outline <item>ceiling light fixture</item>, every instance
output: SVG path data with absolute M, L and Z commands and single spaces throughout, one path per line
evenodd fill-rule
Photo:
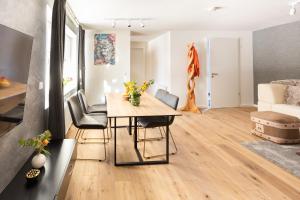
M 208 8 L 206 9 L 210 12 L 214 12 L 222 9 L 225 7 L 218 6 L 215 6 L 211 7 Z
M 116 26 L 116 21 L 114 20 L 112 20 L 112 28 L 115 28 Z
M 128 26 L 126 27 L 131 28 L 131 22 L 132 21 L 128 20 Z
M 298 3 L 299 5 L 300 1 L 300 0 L 294 0 L 296 1 L 291 1 L 289 4 L 290 8 L 291 6 L 289 13 L 290 16 L 292 16 L 296 14 L 296 7 Z
M 140 23 L 140 27 L 143 28 L 145 27 L 145 23 L 144 25 L 143 20 L 141 20 Z
M 295 6 L 292 6 L 289 12 L 289 15 L 292 16 L 296 14 L 296 10 Z
M 104 20 L 109 22 L 110 23 L 112 28 L 116 28 L 117 26 L 121 26 L 125 24 L 129 28 L 133 27 L 138 26 L 141 28 L 145 28 L 146 27 L 145 22 L 155 20 L 151 18 L 105 18 Z

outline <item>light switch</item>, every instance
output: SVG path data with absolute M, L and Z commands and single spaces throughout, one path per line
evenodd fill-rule
M 39 82 L 39 90 L 42 90 L 44 87 L 44 83 L 43 82 Z

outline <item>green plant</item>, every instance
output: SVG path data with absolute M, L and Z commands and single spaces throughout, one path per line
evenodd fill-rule
M 30 147 L 34 148 L 37 153 L 42 153 L 46 155 L 50 155 L 50 152 L 45 149 L 45 148 L 49 143 L 51 140 L 51 136 L 52 136 L 50 131 L 48 130 L 47 130 L 41 134 L 36 136 L 32 138 L 26 139 L 21 138 L 19 141 L 19 145 L 22 147 Z
M 72 77 L 71 77 L 65 77 L 67 78 L 63 78 L 63 85 L 65 86 L 74 80 L 73 79 Z
M 139 87 L 135 81 L 133 81 L 125 82 L 124 84 L 126 91 L 127 95 L 128 95 L 132 98 L 140 97 L 142 93 L 146 91 L 153 83 L 154 85 L 154 80 L 149 80 L 151 81 L 145 81 L 142 86 Z

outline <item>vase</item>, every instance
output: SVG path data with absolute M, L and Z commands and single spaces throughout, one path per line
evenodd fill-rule
M 31 163 L 33 168 L 38 169 L 43 167 L 46 162 L 46 158 L 47 159 L 45 155 L 41 153 L 39 153 L 35 155 L 32 159 Z
M 133 106 L 139 106 L 140 104 L 140 96 L 136 97 L 131 97 L 130 101 Z

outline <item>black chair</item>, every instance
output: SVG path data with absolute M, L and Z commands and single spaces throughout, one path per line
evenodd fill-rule
M 168 94 L 169 94 L 169 92 L 165 90 L 161 89 L 158 89 L 156 93 L 155 92 L 155 97 L 159 100 L 163 102 L 163 98 Z M 159 128 L 160 137 L 154 137 L 145 139 L 145 138 L 142 139 L 138 138 L 139 143 L 140 142 L 145 140 L 147 141 L 162 140 L 164 138 L 163 134 L 161 130 L 161 127 L 157 127 Z M 149 121 L 152 119 L 148 119 Z M 153 120 L 155 120 L 154 118 Z
M 165 90 L 162 89 L 158 89 L 155 95 L 155 97 L 161 101 L 162 101 L 164 96 L 168 94 L 169 94 L 169 92 Z
M 106 104 L 97 104 L 90 106 L 89 105 L 87 102 L 86 95 L 85 97 L 84 90 L 82 89 L 80 90 L 79 90 L 77 94 L 82 108 L 85 114 L 103 113 L 107 114 L 107 108 Z M 98 138 L 84 138 L 83 135 L 81 135 L 82 139 L 100 139 Z M 110 136 L 108 136 L 108 140 L 112 139 L 111 138 L 112 132 L 110 128 L 110 130 Z M 109 119 L 109 124 L 111 124 L 111 122 Z M 108 126 L 110 127 L 110 125 Z
M 141 141 L 145 142 L 144 143 L 143 156 L 147 159 L 154 158 L 152 157 L 164 156 L 165 154 L 158 155 L 148 156 L 145 155 L 146 147 L 146 142 L 150 140 L 147 139 L 146 132 L 147 128 L 159 128 L 161 134 L 162 134 L 161 129 L 161 127 L 166 135 L 166 131 L 163 128 L 164 127 L 168 125 L 169 127 L 174 122 L 175 116 L 169 116 L 171 117 L 165 116 L 158 116 L 156 117 L 138 117 L 137 120 L 138 124 L 143 128 L 144 128 L 144 137 Z M 161 101 L 175 110 L 177 109 L 179 98 L 176 96 L 171 94 L 166 91 L 164 92 L 159 90 L 162 95 L 160 97 L 160 101 Z M 175 151 L 169 154 L 174 155 L 176 154 L 178 150 L 174 139 L 170 130 L 169 130 L 171 138 L 173 142 L 175 150 Z M 151 140 L 155 140 L 157 138 L 151 138 Z
M 75 138 L 79 141 L 79 138 L 80 134 L 83 135 L 85 129 L 98 129 L 102 130 L 103 133 L 103 142 L 100 143 L 104 145 L 105 156 L 103 160 L 98 160 L 101 161 L 106 160 L 106 138 L 104 129 L 107 129 L 107 117 L 105 113 L 91 114 L 85 114 L 82 109 L 77 95 L 74 95 L 67 100 L 68 104 L 73 123 L 74 125 L 78 130 L 77 130 Z M 86 143 L 88 142 L 79 142 L 82 144 L 91 144 L 92 142 Z M 82 159 L 85 160 L 94 160 L 92 159 Z M 101 142 L 96 142 L 99 143 Z
M 78 91 L 78 97 L 81 105 L 85 114 L 98 113 L 107 113 L 107 109 L 106 104 L 98 104 L 92 105 L 90 106 L 87 102 L 86 97 L 83 90 L 82 89 Z

